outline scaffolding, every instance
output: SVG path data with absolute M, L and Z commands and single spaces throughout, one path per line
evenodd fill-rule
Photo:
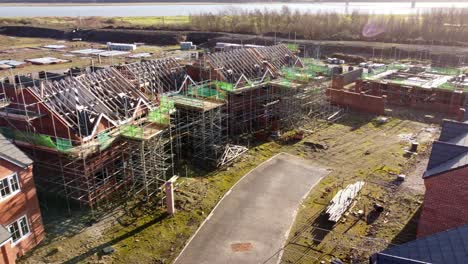
M 143 192 L 144 197 L 149 197 L 158 192 L 162 192 L 162 187 L 167 180 L 174 175 L 173 158 L 172 131 L 171 126 L 164 127 L 157 123 L 150 122 L 142 127 L 139 127 L 136 133 L 127 127 L 122 135 L 126 139 L 127 145 L 124 153 L 126 160 L 124 164 L 125 174 L 128 175 L 130 183 L 126 193 L 136 196 Z
M 291 72 L 307 72 L 311 77 L 324 69 L 315 65 L 313 69 L 304 67 L 303 62 L 283 45 L 268 47 L 237 50 L 209 55 L 200 72 L 209 68 L 211 78 L 196 83 L 175 59 L 154 60 L 117 66 L 91 72 L 58 74 L 42 73 L 38 75 L 12 76 L 1 83 L 0 98 L 5 102 L 0 107 L 0 131 L 34 157 L 38 188 L 65 197 L 67 201 L 73 201 L 93 207 L 117 194 L 147 198 L 162 191 L 162 186 L 175 172 L 175 162 L 187 158 L 203 165 L 223 166 L 246 152 L 247 148 L 238 144 L 253 135 L 263 135 L 295 128 L 305 121 L 321 119 L 331 120 L 341 115 L 340 111 L 330 106 L 325 94 L 326 89 L 321 80 L 314 78 L 298 79 L 294 77 L 283 79 L 281 69 L 287 69 Z
M 169 113 L 164 100 L 152 101 L 139 89 L 133 84 L 125 79 L 117 70 L 110 68 L 76 76 L 55 76 L 54 80 L 48 80 L 47 73 L 41 78 L 34 76 L 13 76 L 1 83 L 2 92 L 12 99 L 8 106 L 0 109 L 0 131 L 33 157 L 35 164 L 35 177 L 38 188 L 65 198 L 69 207 L 72 201 L 95 208 L 103 199 L 109 199 L 118 193 L 148 197 L 159 191 L 162 183 L 173 175 L 172 162 L 171 126 L 166 125 Z

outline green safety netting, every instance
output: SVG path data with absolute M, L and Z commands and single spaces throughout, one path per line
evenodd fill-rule
M 171 100 L 166 96 L 162 96 L 160 99 L 160 104 L 158 108 L 159 112 L 168 114 L 173 110 L 175 109 L 175 105 L 173 100 Z
M 304 58 L 302 59 L 304 66 L 304 68 L 313 73 L 316 74 L 320 73 L 320 74 L 328 76 L 331 75 L 331 70 L 328 66 L 323 64 L 319 61 L 316 60 L 312 58 Z
M 174 101 L 170 99 L 166 96 L 162 96 L 160 99 L 160 104 L 158 108 L 154 110 L 149 112 L 148 116 L 148 120 L 155 123 L 166 125 L 168 125 L 170 121 L 170 117 L 169 116 L 171 112 L 175 109 L 175 105 Z M 141 133 L 143 132 L 142 130 Z
M 432 67 L 426 70 L 428 71 L 426 72 L 435 73 L 447 75 L 458 75 L 462 73 L 461 69 L 453 68 L 436 67 Z
M 456 84 L 449 82 L 447 82 L 442 84 L 437 88 L 447 90 L 453 90 L 451 91 L 458 89 L 466 91 L 468 91 L 468 86 L 462 86 L 458 85 L 458 87 Z
M 107 147 L 111 145 L 111 138 L 106 132 L 102 132 L 97 135 L 97 139 L 99 143 L 99 149 L 102 150 L 106 149 Z
M 233 91 L 234 89 L 234 85 L 230 83 L 218 81 L 213 81 L 212 83 L 215 87 L 216 88 L 217 88 L 228 91 Z
M 325 65 L 309 64 L 311 65 L 306 65 L 309 70 L 316 73 L 321 73 L 325 75 L 329 75 L 330 73 L 330 68 L 329 68 Z
M 26 132 L 12 129 L 5 127 L 1 127 L 0 132 L 7 138 L 16 140 L 30 143 L 35 145 L 47 147 L 56 149 L 62 151 L 66 151 L 73 148 L 71 141 L 72 140 L 60 138 L 55 138 L 55 143 L 51 136 L 41 134 L 31 133 Z
M 296 68 L 283 68 L 282 72 L 284 76 L 285 79 L 289 80 L 293 80 L 306 82 L 315 77 L 317 75 L 313 72 L 307 71 L 306 69 Z
M 217 84 L 214 85 L 210 87 L 210 85 L 206 84 L 205 85 L 195 86 L 193 86 L 189 87 L 188 91 L 188 95 L 199 97 L 209 98 L 224 99 L 226 94 L 222 92 L 215 88 Z M 219 82 L 219 85 L 223 85 L 223 88 L 219 87 L 220 88 L 224 90 L 229 90 L 229 91 L 233 90 L 233 85 L 229 83 L 227 83 Z
M 71 141 L 71 140 L 68 139 L 56 138 L 56 143 L 57 149 L 61 151 L 65 151 L 70 149 L 73 148 Z
M 143 135 L 143 128 L 134 126 L 132 125 L 125 125 L 121 127 L 121 134 L 128 137 L 142 137 Z
M 288 45 L 287 43 L 287 47 L 289 50 L 294 52 L 298 50 L 298 46 L 297 44 L 293 44 L 289 43 Z
M 170 120 L 169 115 L 166 113 L 159 110 L 154 110 L 156 111 L 151 111 L 148 116 L 149 121 L 160 124 L 168 125 Z
M 393 63 L 386 66 L 387 71 L 388 70 L 405 70 L 409 68 L 409 66 L 405 64 Z

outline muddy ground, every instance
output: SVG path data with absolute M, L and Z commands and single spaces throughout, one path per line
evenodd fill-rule
M 81 38 L 86 41 L 106 43 L 105 42 L 142 42 L 154 45 L 176 45 L 181 41 L 191 41 L 197 45 L 201 45 L 205 47 L 213 47 L 216 42 L 226 42 L 265 45 L 270 45 L 276 42 L 295 42 L 303 47 L 302 50 L 309 56 L 315 56 L 318 54 L 325 56 L 337 53 L 342 53 L 367 57 L 381 58 L 431 60 L 436 62 L 447 61 L 452 64 L 459 63 L 464 57 L 468 57 L 468 47 L 452 46 L 408 44 L 356 41 L 329 41 L 299 40 L 289 40 L 286 38 L 276 38 L 270 34 L 267 36 L 218 32 L 186 31 L 148 30 L 126 29 L 84 29 L 80 30 L 74 29 L 60 29 L 26 26 L 2 26 L 0 29 L 0 34 L 11 36 L 24 37 L 51 38 L 65 40 L 75 38 Z

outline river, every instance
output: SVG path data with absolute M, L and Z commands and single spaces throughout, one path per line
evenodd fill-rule
M 409 14 L 419 12 L 426 12 L 436 8 L 463 8 L 468 7 L 468 2 L 417 2 L 415 8 L 412 8 L 410 2 L 384 2 L 380 3 L 362 2 L 349 3 L 347 7 L 345 3 L 271 3 L 233 4 L 211 3 L 198 4 L 194 3 L 177 3 L 133 4 L 91 5 L 61 5 L 57 4 L 49 5 L 12 5 L 6 4 L 0 5 L 0 17 L 42 17 L 46 16 L 55 17 L 67 16 L 71 17 L 86 16 L 102 16 L 107 17 L 130 16 L 182 16 L 207 12 L 217 13 L 221 11 L 231 9 L 254 10 L 258 9 L 279 10 L 284 6 L 288 6 L 292 10 L 298 10 L 301 12 L 332 12 L 343 13 L 355 11 L 364 13 L 383 14 Z

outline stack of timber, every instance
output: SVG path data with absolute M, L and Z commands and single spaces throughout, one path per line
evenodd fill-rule
M 362 188 L 366 182 L 360 181 L 349 185 L 345 188 L 340 190 L 334 197 L 330 202 L 325 213 L 329 216 L 328 220 L 334 222 L 338 222 L 342 216 L 345 211 L 347 210 Z

